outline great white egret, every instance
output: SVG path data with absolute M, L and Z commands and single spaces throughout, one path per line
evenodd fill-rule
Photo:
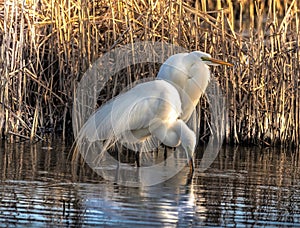
M 232 64 L 212 58 L 209 54 L 199 51 L 195 51 L 190 53 L 182 53 L 173 55 L 163 63 L 155 80 L 142 83 L 135 86 L 126 92 L 121 94 L 109 101 L 97 110 L 89 120 L 85 124 L 80 131 L 79 137 L 85 137 L 89 142 L 104 141 L 102 150 L 106 149 L 117 141 L 131 149 L 139 149 L 145 146 L 149 151 L 152 145 L 160 142 L 169 147 L 176 147 L 181 146 L 186 153 L 191 171 L 193 171 L 193 155 L 196 145 L 196 137 L 195 132 L 190 129 L 186 123 L 191 116 L 201 96 L 204 92 L 210 80 L 210 74 L 209 65 L 225 65 L 232 66 Z

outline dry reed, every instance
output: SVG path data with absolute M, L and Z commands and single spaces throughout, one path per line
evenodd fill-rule
M 213 73 L 218 79 L 227 99 L 229 114 L 225 139 L 230 143 L 248 143 L 271 145 L 299 145 L 300 129 L 300 106 L 299 85 L 300 39 L 299 24 L 300 14 L 299 10 L 300 2 L 295 0 L 241 1 L 220 0 L 216 1 L 188 1 L 172 0 L 168 1 L 142 0 L 116 1 L 108 0 L 80 1 L 33 0 L 29 1 L 5 0 L 0 2 L 0 124 L 0 136 L 10 139 L 37 139 L 43 137 L 44 132 L 62 130 L 64 136 L 70 127 L 70 114 L 72 106 L 73 91 L 84 72 L 101 54 L 121 45 L 143 40 L 167 42 L 179 45 L 190 50 L 200 50 L 211 53 L 211 55 L 236 64 L 232 69 L 214 68 Z M 153 65 L 152 67 L 144 65 L 126 69 L 108 84 L 104 100 L 111 96 L 140 77 L 154 77 L 159 67 Z M 202 134 L 207 132 L 206 115 L 203 115 Z M 204 102 L 202 112 L 206 112 Z

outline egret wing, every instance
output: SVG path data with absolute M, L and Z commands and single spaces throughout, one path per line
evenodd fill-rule
M 173 108 L 179 116 L 181 109 L 180 99 L 177 90 L 169 83 L 162 80 L 156 80 L 149 82 L 143 83 L 136 86 L 130 90 L 116 97 L 98 109 L 88 120 L 80 131 L 79 139 L 87 141 L 92 143 L 96 141 L 106 141 L 109 147 L 118 141 L 131 149 L 147 151 L 157 147 L 159 143 L 150 133 L 148 128 L 151 121 L 155 118 L 165 118 L 169 111 L 167 107 Z

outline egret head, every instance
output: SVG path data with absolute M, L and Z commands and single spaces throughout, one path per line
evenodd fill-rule
M 208 65 L 215 66 L 222 65 L 233 66 L 233 64 L 217 59 L 211 57 L 211 55 L 207 53 L 199 51 L 195 51 L 193 52 L 192 53 L 192 54 L 197 56 L 202 62 Z

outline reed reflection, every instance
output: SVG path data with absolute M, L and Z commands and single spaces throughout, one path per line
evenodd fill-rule
M 29 144 L 25 143 L 5 145 L 0 147 L 0 169 L 1 173 L 0 190 L 0 223 L 8 225 L 59 225 L 97 225 L 126 226 L 137 227 L 142 225 L 151 226 L 207 226 L 244 225 L 296 226 L 300 224 L 300 181 L 299 150 L 266 148 L 223 147 L 215 161 L 209 169 L 201 173 L 196 171 L 191 183 L 187 183 L 187 172 L 183 171 L 168 181 L 152 187 L 124 187 L 104 180 L 85 165 L 71 164 L 68 155 L 70 146 L 54 139 L 50 144 L 52 149 L 43 143 Z M 201 155 L 195 162 L 200 163 Z M 134 161 L 129 156 L 127 161 Z
M 264 149 L 239 147 L 234 148 L 224 147 L 218 158 L 209 170 L 204 173 L 199 173 L 195 178 L 194 183 L 202 190 L 198 198 L 204 198 L 204 201 L 198 202 L 207 208 L 207 218 L 205 223 L 222 225 L 239 223 L 248 224 L 265 224 L 281 225 L 293 223 L 299 223 L 300 219 L 298 215 L 300 198 L 299 189 L 299 150 L 288 150 L 269 148 Z

